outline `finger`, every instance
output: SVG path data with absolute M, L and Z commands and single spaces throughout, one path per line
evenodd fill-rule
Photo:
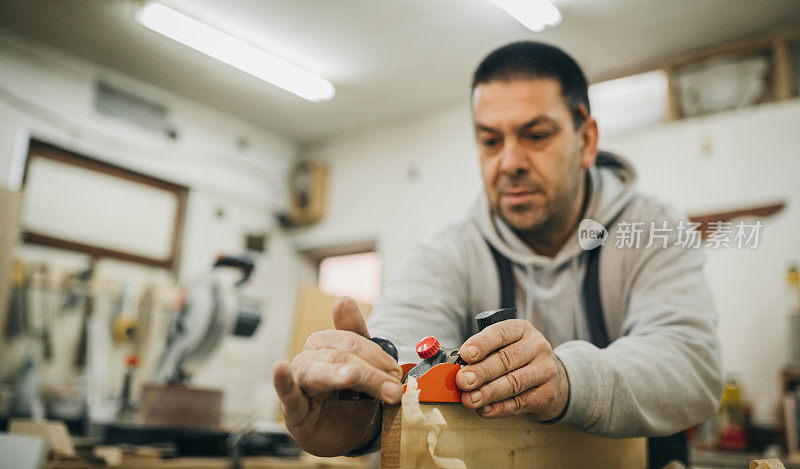
M 554 398 L 554 387 L 552 381 L 539 386 L 532 388 L 511 398 L 484 406 L 476 411 L 482 417 L 490 419 L 494 418 L 509 417 L 522 414 L 531 414 L 535 418 L 536 414 L 545 410 Z
M 334 349 L 355 354 L 370 364 L 388 373 L 393 374 L 399 379 L 402 377 L 402 371 L 399 364 L 377 344 L 353 332 L 341 330 L 329 330 L 313 333 L 306 342 L 304 349 L 313 350 L 317 350 Z
M 332 349 L 328 349 L 320 351 L 306 351 L 296 357 L 291 364 L 300 387 L 311 396 L 342 389 L 353 389 L 357 391 L 365 392 L 376 398 L 392 404 L 399 402 L 402 392 L 402 386 L 398 378 L 372 366 L 358 356 Z
M 308 400 L 298 385 L 293 378 L 292 371 L 288 363 L 284 361 L 279 361 L 274 368 L 274 385 L 282 405 L 285 421 L 290 425 L 304 420 L 308 412 Z
M 509 319 L 489 326 L 479 333 L 474 335 L 465 341 L 460 348 L 459 353 L 462 359 L 469 363 L 473 363 L 482 359 L 490 353 L 502 347 L 510 344 L 520 339 L 526 331 L 534 327 L 528 322 L 520 319 Z
M 482 360 L 463 367 L 456 376 L 456 385 L 463 391 L 471 391 L 486 383 L 505 375 L 532 362 L 538 356 L 549 350 L 549 344 L 542 338 L 540 339 L 536 336 L 528 336 L 491 353 Z
M 367 329 L 365 321 L 359 310 L 355 300 L 349 297 L 341 297 L 335 303 L 332 311 L 334 326 L 336 330 L 344 330 L 354 332 L 364 337 L 369 338 L 370 336 Z
M 534 387 L 542 385 L 553 379 L 557 371 L 554 363 L 541 364 L 534 362 L 512 372 L 501 376 L 471 392 L 462 392 L 462 402 L 465 407 L 476 409 L 492 403 L 500 402 L 520 394 Z

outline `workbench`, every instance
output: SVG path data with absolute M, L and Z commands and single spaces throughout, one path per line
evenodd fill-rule
M 126 469 L 151 469 L 156 468 L 179 469 L 231 469 L 231 461 L 227 458 L 186 458 L 159 459 L 124 460 L 118 464 L 108 465 L 101 463 L 89 464 L 84 460 L 51 460 L 46 464 L 45 469 L 70 469 L 98 467 L 112 467 Z M 329 469 L 333 468 L 352 469 L 365 469 L 369 466 L 363 458 L 318 458 L 307 454 L 300 458 L 252 457 L 245 457 L 240 459 L 241 469 Z

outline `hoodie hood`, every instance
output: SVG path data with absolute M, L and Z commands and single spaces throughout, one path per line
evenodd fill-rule
M 608 152 L 600 151 L 598 155 L 595 164 L 587 171 L 591 195 L 582 217 L 592 219 L 606 226 L 614 220 L 635 194 L 636 171 L 631 164 L 623 158 Z M 579 256 L 584 252 L 579 245 L 577 230 L 571 234 L 565 244 L 553 258 L 539 255 L 520 239 L 508 225 L 490 208 L 485 192 L 472 207 L 470 218 L 477 226 L 483 237 L 487 240 L 500 252 L 513 262 L 522 265 L 555 268 Z

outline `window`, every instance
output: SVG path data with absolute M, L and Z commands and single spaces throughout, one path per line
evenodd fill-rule
M 611 135 L 641 128 L 666 121 L 668 116 L 669 96 L 668 78 L 664 69 L 653 71 L 592 84 L 589 88 L 589 95 L 593 116 L 597 120 L 601 135 Z
M 32 139 L 25 163 L 22 182 L 24 208 L 20 216 L 23 241 L 88 254 L 94 258 L 110 258 L 168 269 L 177 274 L 188 188 L 183 186 L 91 158 Z
M 380 258 L 375 251 L 341 255 L 334 255 L 322 258 L 318 268 L 318 282 L 320 290 L 324 293 L 334 296 L 350 296 L 361 302 L 372 303 L 379 297 L 381 281 L 381 265 Z

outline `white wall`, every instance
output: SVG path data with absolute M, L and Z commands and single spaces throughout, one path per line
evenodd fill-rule
M 341 244 L 375 239 L 382 258 L 384 279 L 400 257 L 415 240 L 434 233 L 446 222 L 459 219 L 472 203 L 482 187 L 467 106 L 461 106 L 419 118 L 370 129 L 358 134 L 333 140 L 311 148 L 304 156 L 326 162 L 329 172 L 326 216 L 319 224 L 294 237 L 300 248 Z
M 763 221 L 759 247 L 754 250 L 707 250 L 707 274 L 719 312 L 719 330 L 724 368 L 727 372 L 741 374 L 746 394 L 754 402 L 755 418 L 764 422 L 778 422 L 777 404 L 780 388 L 779 371 L 789 358 L 787 271 L 789 264 L 800 259 L 800 186 L 797 182 L 800 171 L 797 130 L 800 119 L 800 101 L 793 100 L 655 127 L 644 132 L 607 142 L 606 147 L 629 156 L 639 171 L 642 190 L 658 194 L 691 214 L 704 213 L 783 200 L 788 204 L 782 212 Z
M 257 408 L 262 416 L 274 417 L 276 402 L 270 387 L 272 363 L 285 355 L 291 325 L 295 288 L 292 274 L 296 266 L 291 245 L 276 226 L 272 215 L 285 189 L 286 174 L 296 157 L 297 147 L 295 143 L 258 127 L 43 45 L 0 31 L 0 185 L 9 181 L 15 137 L 21 129 L 36 138 L 84 154 L 164 179 L 187 185 L 191 187 L 181 255 L 180 281 L 185 282 L 206 272 L 219 252 L 241 253 L 244 249 L 243 234 L 247 232 L 269 232 L 268 252 L 258 257 L 256 276 L 248 291 L 266 307 L 262 325 L 253 340 L 228 339 L 215 358 L 197 373 L 197 383 L 226 389 L 226 408 L 233 417 L 245 416 Z M 180 136 L 174 141 L 161 134 L 122 121 L 97 114 L 93 109 L 94 83 L 99 78 L 129 92 L 164 105 L 169 109 L 169 120 Z M 138 269 L 112 262 L 103 262 L 99 271 L 111 276 L 138 277 L 167 282 L 167 276 L 152 269 Z M 57 259 L 66 264 L 83 262 L 81 256 L 62 254 L 56 257 L 52 250 L 22 246 L 19 251 L 27 258 Z M 245 138 L 250 144 L 244 149 L 237 149 L 237 138 Z M 220 218 L 215 215 L 218 208 L 224 210 L 225 216 Z
M 600 143 L 603 148 L 616 150 L 631 159 L 640 172 L 640 189 L 659 195 L 691 214 L 784 199 L 790 204 L 782 214 L 766 220 L 759 249 L 752 251 L 709 251 L 708 275 L 720 312 L 720 333 L 725 371 L 742 375 L 746 392 L 755 403 L 756 419 L 767 422 L 775 420 L 774 408 L 778 395 L 778 371 L 787 358 L 786 314 L 784 310 L 784 273 L 789 260 L 798 258 L 800 184 L 794 182 L 800 171 L 800 161 L 797 157 L 797 124 L 800 120 L 800 102 L 792 101 L 675 123 L 663 124 Z M 381 126 L 318 144 L 307 156 L 328 162 L 330 169 L 328 212 L 321 224 L 296 236 L 297 245 L 310 247 L 374 239 L 384 262 L 384 279 L 397 263 L 398 257 L 420 239 L 439 230 L 447 221 L 461 217 L 481 189 L 478 164 L 470 122 L 469 108 L 466 103 L 427 116 Z M 420 173 L 414 181 L 406 175 L 410 168 Z

